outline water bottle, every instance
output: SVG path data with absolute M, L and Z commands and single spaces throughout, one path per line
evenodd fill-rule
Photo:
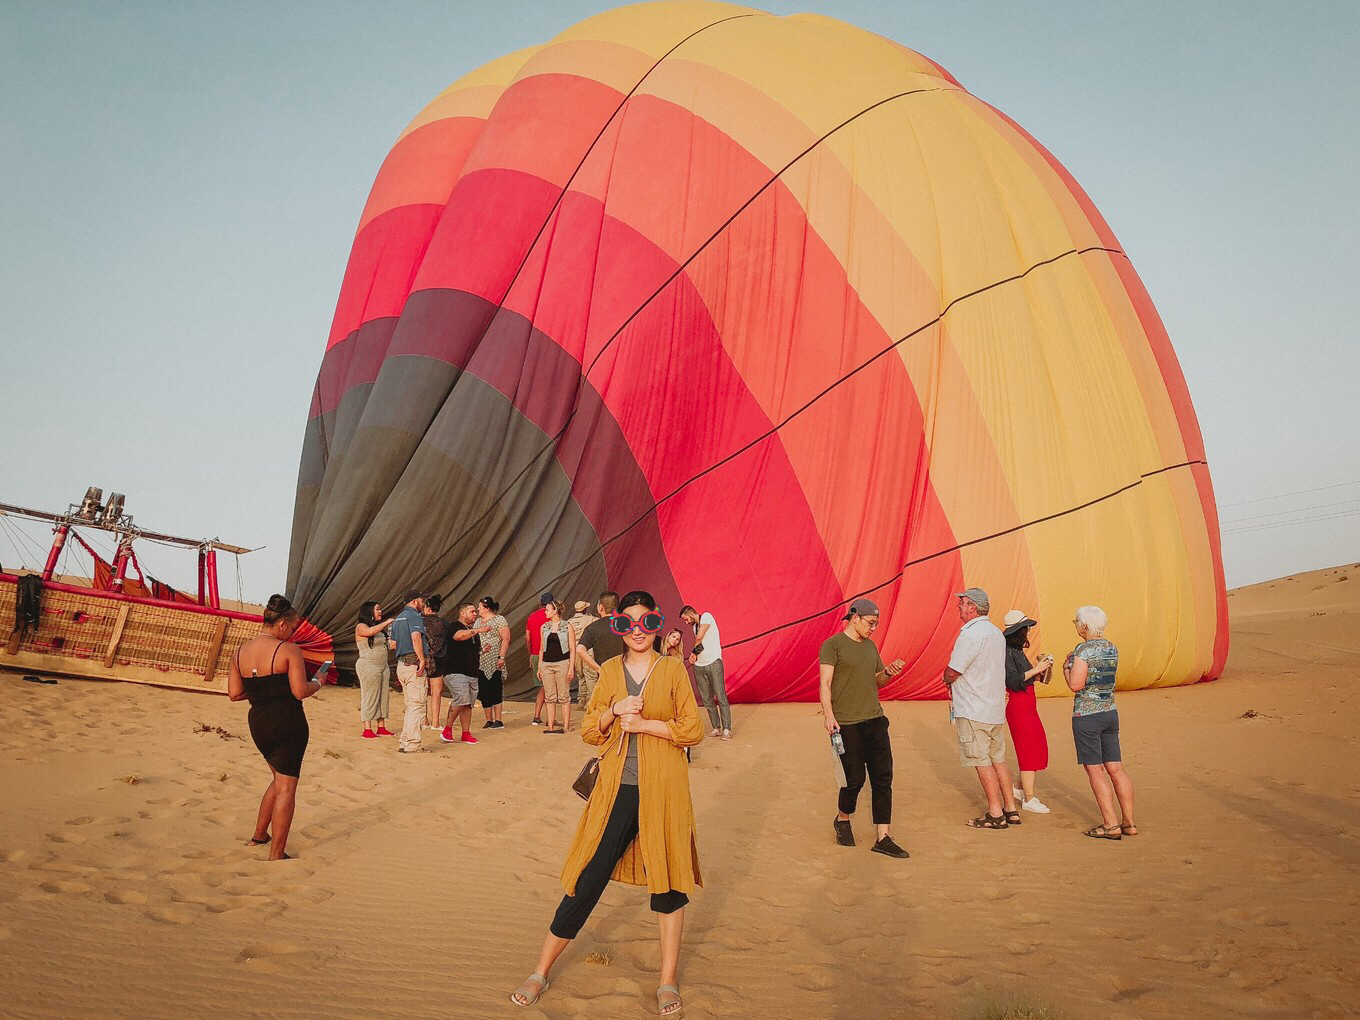
M 836 730 L 831 733 L 830 737 L 832 748 L 837 755 L 843 755 L 845 752 L 845 745 L 840 731 Z

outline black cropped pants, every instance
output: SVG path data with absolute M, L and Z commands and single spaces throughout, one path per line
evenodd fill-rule
M 578 878 L 575 894 L 564 896 L 550 926 L 551 934 L 559 938 L 570 940 L 576 937 L 597 904 L 609 882 L 613 870 L 638 834 L 638 786 L 623 783 L 620 787 L 598 848 Z M 651 895 L 651 910 L 659 914 L 670 914 L 688 904 L 688 895 L 674 890 L 664 893 Z
M 845 777 L 845 785 L 839 790 L 838 803 L 840 812 L 849 815 L 854 814 L 860 792 L 865 782 L 866 770 L 871 788 L 872 819 L 875 825 L 891 824 L 893 761 L 889 735 L 889 719 L 884 716 L 862 722 L 843 726 L 840 731 L 845 747 L 841 762 Z

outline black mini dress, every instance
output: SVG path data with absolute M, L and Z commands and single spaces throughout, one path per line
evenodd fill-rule
M 248 723 L 253 741 L 265 760 L 281 775 L 298 778 L 309 739 L 309 727 L 302 704 L 292 692 L 287 672 L 256 676 L 242 676 L 246 697 L 250 704 Z

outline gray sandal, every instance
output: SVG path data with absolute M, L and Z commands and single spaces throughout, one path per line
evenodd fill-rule
M 535 972 L 510 996 L 510 1001 L 515 1005 L 525 1007 L 534 1005 L 550 986 L 550 980 L 543 975 Z M 538 985 L 537 992 L 533 991 L 533 985 Z
M 660 1016 L 677 1017 L 681 1015 L 683 1006 L 678 987 L 672 984 L 666 984 L 658 987 L 657 992 L 658 1011 Z

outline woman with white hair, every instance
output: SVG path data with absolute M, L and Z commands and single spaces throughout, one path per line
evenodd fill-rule
M 1134 786 L 1123 767 L 1119 736 L 1119 719 L 1114 697 L 1118 650 L 1104 635 L 1108 618 L 1100 607 L 1084 606 L 1077 610 L 1073 622 L 1081 641 L 1064 663 L 1064 675 L 1070 689 L 1074 692 L 1073 729 L 1078 761 L 1085 769 L 1101 814 L 1101 822 L 1083 833 L 1089 837 L 1115 840 L 1139 834 L 1134 821 Z

